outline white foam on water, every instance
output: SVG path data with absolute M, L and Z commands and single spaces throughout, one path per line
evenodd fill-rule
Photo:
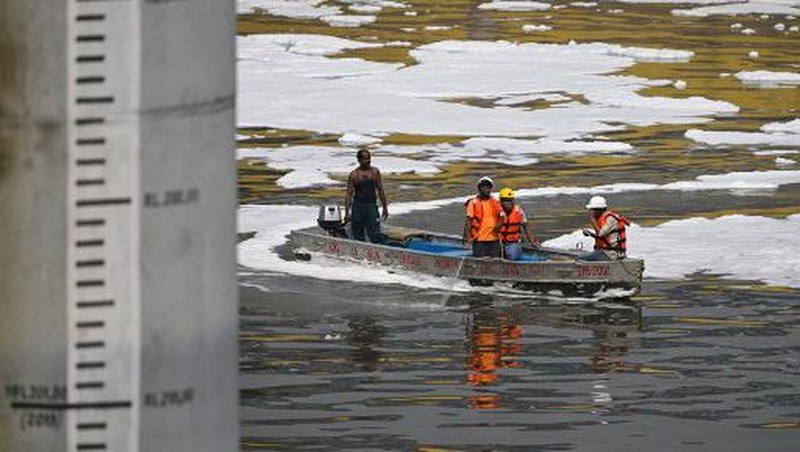
M 759 14 L 782 15 L 791 15 L 800 13 L 800 4 L 795 0 L 756 0 L 734 1 L 724 4 L 713 4 L 723 2 L 709 1 L 698 1 L 694 0 L 684 1 L 675 0 L 673 1 L 647 2 L 650 3 L 685 3 L 712 4 L 712 6 L 705 6 L 687 9 L 677 9 L 670 12 L 675 16 L 704 17 L 715 15 L 744 15 Z M 621 0 L 630 3 L 636 3 L 641 2 L 641 0 Z
M 257 148 L 245 148 L 237 150 L 237 157 L 242 158 L 254 158 L 266 160 L 271 168 L 289 172 L 275 182 L 279 185 L 286 188 L 299 188 L 343 183 L 348 173 L 356 167 L 356 148 L 335 148 L 319 146 L 295 146 L 277 149 Z M 377 154 L 373 156 L 373 163 L 385 174 L 401 174 L 412 173 L 425 176 L 434 174 L 440 171 L 436 164 L 406 158 Z M 330 176 L 340 176 L 342 181 L 333 180 Z
M 300 19 L 315 19 L 325 16 L 338 14 L 342 11 L 338 7 L 323 5 L 327 0 L 237 0 L 237 14 L 245 14 L 267 12 L 272 15 Z
M 633 152 L 632 147 L 626 143 L 609 141 L 584 141 L 528 140 L 497 138 L 471 138 L 458 145 L 443 144 L 418 146 L 403 146 L 395 145 L 373 146 L 373 164 L 385 174 L 416 174 L 422 176 L 429 176 L 440 172 L 443 166 L 452 162 L 479 162 L 502 163 L 511 166 L 522 166 L 538 162 L 536 155 L 557 154 L 575 155 L 594 154 L 619 154 Z M 315 146 L 289 146 L 281 148 L 242 148 L 237 151 L 237 159 L 259 159 L 265 161 L 271 168 L 289 172 L 275 182 L 286 189 L 338 184 L 332 177 L 339 176 L 340 180 L 356 165 L 354 146 L 375 145 L 380 142 L 379 138 L 356 134 L 345 134 L 338 141 L 345 147 Z
M 522 31 L 526 33 L 543 32 L 552 30 L 553 28 L 552 26 L 540 24 L 524 24 L 522 27 Z
M 800 73 L 778 71 L 757 70 L 759 71 L 741 71 L 735 74 L 735 77 L 739 79 L 745 84 L 768 88 L 775 87 L 793 86 L 800 85 Z
M 711 220 L 702 218 L 672 221 L 650 228 L 631 225 L 629 243 L 630 256 L 643 257 L 646 261 L 646 276 L 660 278 L 679 278 L 702 271 L 725 274 L 731 277 L 759 280 L 772 284 L 800 287 L 800 243 L 797 239 L 800 223 L 800 214 L 783 219 L 736 215 Z M 290 231 L 315 225 L 318 207 L 280 205 L 242 206 L 238 214 L 238 231 L 255 232 L 255 236 L 238 245 L 238 263 L 250 269 L 324 279 L 347 281 L 355 280 L 353 265 L 358 265 L 358 281 L 380 284 L 399 284 L 428 289 L 466 291 L 475 290 L 462 281 L 389 271 L 381 267 L 343 262 L 333 259 L 313 260 L 309 262 L 284 260 L 275 252 L 275 247 L 285 244 Z M 643 190 L 667 190 L 682 191 L 724 189 L 729 190 L 775 188 L 781 185 L 800 183 L 800 171 L 766 171 L 702 176 L 692 181 L 681 181 L 663 185 L 639 184 L 620 184 L 592 187 L 550 187 L 517 190 L 520 197 L 551 196 L 562 194 L 604 194 Z M 437 200 L 391 204 L 390 211 L 394 215 L 436 209 L 449 204 L 463 202 L 464 197 Z M 579 241 L 589 250 L 592 244 L 578 231 L 546 242 L 547 246 L 573 249 Z
M 769 123 L 762 126 L 761 130 L 767 133 L 789 133 L 800 134 L 800 119 L 796 119 L 786 122 L 779 122 Z
M 800 146 L 800 118 L 793 121 L 769 123 L 761 126 L 762 132 L 714 131 L 704 131 L 696 129 L 691 129 L 684 133 L 686 137 L 694 141 L 714 146 L 727 145 L 750 145 L 754 146 L 758 145 L 777 146 Z
M 753 153 L 754 155 L 763 156 L 786 155 L 794 155 L 800 153 L 800 151 L 790 150 L 770 150 L 766 151 L 754 151 Z
M 371 15 L 332 15 L 322 17 L 321 20 L 332 26 L 341 27 L 358 27 L 362 25 L 375 22 L 378 17 Z
M 685 181 L 678 181 L 665 184 L 621 183 L 589 187 L 544 187 L 532 189 L 517 189 L 517 197 L 553 196 L 561 194 L 605 195 L 633 191 L 654 191 L 658 190 L 677 191 L 728 190 L 733 192 L 746 191 L 765 191 L 774 190 L 783 185 L 800 183 L 800 171 L 775 171 L 739 172 L 715 175 L 702 175 L 693 180 Z
M 283 72 L 297 72 L 302 76 L 315 76 L 332 77 L 341 76 L 342 65 L 331 65 L 326 59 L 312 58 L 302 58 L 297 56 L 312 57 L 334 55 L 344 50 L 377 47 L 382 45 L 375 43 L 368 43 L 320 35 L 306 35 L 278 34 L 276 35 L 256 35 L 237 38 L 237 58 L 241 61 L 260 61 L 266 63 L 281 63 Z M 346 59 L 336 61 L 348 63 L 371 69 L 392 71 L 401 65 L 373 64 L 363 60 Z M 304 66 L 310 63 L 319 63 L 310 67 Z M 346 74 L 351 66 L 344 66 Z
M 472 138 L 465 141 L 464 145 L 469 149 L 480 149 L 488 151 L 500 151 L 511 154 L 534 155 L 546 155 L 563 153 L 571 156 L 595 153 L 628 153 L 633 151 L 632 146 L 626 143 L 610 141 L 568 141 L 546 140 L 527 140 L 504 138 Z
M 788 146 L 795 146 L 800 145 L 797 134 L 775 134 L 752 132 L 720 131 L 706 131 L 695 129 L 691 129 L 685 132 L 685 137 L 694 141 L 714 146 L 725 145 L 751 145 Z
M 355 12 L 369 14 L 374 14 L 379 13 L 382 9 L 382 7 L 376 5 L 358 4 L 352 4 L 348 6 L 348 10 Z
M 377 137 L 365 135 L 347 133 L 349 134 L 345 134 L 338 139 L 339 144 L 343 146 L 355 147 L 362 146 L 367 146 L 376 144 L 381 142 L 383 140 Z
M 377 44 L 320 36 L 293 35 L 258 35 L 238 38 L 239 48 L 237 121 L 240 127 L 261 126 L 335 133 L 403 133 L 428 135 L 545 138 L 553 140 L 586 140 L 597 134 L 624 128 L 624 124 L 637 125 L 702 123 L 719 113 L 733 113 L 739 110 L 733 104 L 696 97 L 682 99 L 641 96 L 637 92 L 643 88 L 670 83 L 629 76 L 610 75 L 641 61 L 684 61 L 692 56 L 691 52 L 663 49 L 629 48 L 601 43 L 566 45 L 529 43 L 447 41 L 422 46 L 411 51 L 418 64 L 410 66 L 373 62 L 352 58 L 327 58 L 341 49 L 370 47 Z M 510 96 L 551 95 L 564 92 L 585 99 L 587 103 L 571 102 L 537 110 L 504 106 L 484 108 L 447 101 L 456 98 L 506 98 Z
M 732 2 L 736 2 L 738 0 L 619 0 L 620 3 L 639 4 L 687 4 L 706 5 L 727 4 Z
M 389 47 L 412 47 L 413 45 L 411 42 L 407 41 L 391 41 L 385 43 L 384 46 Z
M 297 19 L 318 19 L 334 27 L 356 27 L 376 21 L 376 14 L 386 8 L 408 8 L 408 5 L 402 3 L 382 0 L 374 0 L 342 1 L 350 12 L 365 13 L 365 15 L 353 15 L 343 14 L 342 8 L 328 5 L 326 0 L 237 0 L 237 14 L 256 14 L 263 13 L 275 16 Z
M 677 16 L 698 17 L 705 17 L 715 15 L 731 15 L 729 16 L 756 14 L 791 15 L 800 13 L 800 3 L 796 0 L 619 0 L 620 3 L 639 4 L 670 4 L 693 5 L 705 5 L 698 7 L 672 10 L 672 14 Z
M 721 274 L 728 278 L 764 281 L 769 284 L 800 287 L 800 241 L 797 236 L 800 229 L 800 215 L 793 215 L 784 219 L 779 219 L 755 216 L 733 215 L 715 219 L 697 218 L 671 221 L 651 228 L 631 225 L 627 234 L 628 256 L 645 259 L 645 277 L 675 279 L 698 273 Z M 545 246 L 571 248 L 582 242 L 584 249 L 591 249 L 592 243 L 577 230 L 570 234 L 545 242 Z
M 494 11 L 520 12 L 531 11 L 542 11 L 550 9 L 551 5 L 546 3 L 531 1 L 492 1 L 494 2 L 484 3 L 478 6 L 478 9 Z

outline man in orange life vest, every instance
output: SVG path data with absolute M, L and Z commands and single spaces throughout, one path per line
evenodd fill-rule
M 626 257 L 626 228 L 628 220 L 616 213 L 607 209 L 607 203 L 605 198 L 601 196 L 593 196 L 585 207 L 590 211 L 590 220 L 594 229 L 583 229 L 583 235 L 595 238 L 594 251 L 577 257 L 585 261 L 601 261 L 622 259 Z
M 537 247 L 541 244 L 533 238 L 528 227 L 528 222 L 526 214 L 520 205 L 515 204 L 515 193 L 513 189 L 506 187 L 499 191 L 500 203 L 505 214 L 505 218 L 501 225 L 499 232 L 501 241 L 504 248 L 503 256 L 510 260 L 518 260 L 522 254 L 522 239 L 525 238 L 532 245 Z
M 501 257 L 501 249 L 499 237 L 499 231 L 505 216 L 499 201 L 491 195 L 493 182 L 491 178 L 485 176 L 478 180 L 478 195 L 465 202 L 466 216 L 463 237 L 465 244 L 472 245 L 472 253 L 474 257 Z

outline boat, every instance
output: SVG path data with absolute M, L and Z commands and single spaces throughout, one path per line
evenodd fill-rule
M 419 229 L 383 224 L 380 229 L 384 239 L 379 243 L 363 242 L 350 239 L 342 222 L 340 206 L 322 206 L 317 226 L 290 231 L 290 249 L 297 258 L 306 260 L 318 255 L 362 262 L 431 275 L 462 279 L 479 286 L 500 283 L 509 285 L 514 289 L 553 295 L 574 296 L 629 297 L 640 293 L 644 266 L 643 260 L 634 258 L 606 261 L 582 261 L 578 258 L 582 251 L 540 247 L 524 247 L 521 257 L 517 260 L 472 257 L 470 250 L 464 247 L 461 237 Z

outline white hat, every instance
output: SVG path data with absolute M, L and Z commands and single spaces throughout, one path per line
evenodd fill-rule
M 493 186 L 494 186 L 493 180 L 490 177 L 486 176 L 482 176 L 478 181 L 478 186 L 482 185 L 483 184 L 488 183 Z
M 594 196 L 590 198 L 589 203 L 585 206 L 587 210 L 588 209 L 603 209 L 607 208 L 607 204 L 606 199 L 602 196 Z

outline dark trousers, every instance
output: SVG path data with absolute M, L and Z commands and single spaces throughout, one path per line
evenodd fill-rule
M 472 251 L 473 257 L 484 257 L 501 258 L 501 246 L 500 241 L 476 241 L 472 243 Z M 487 280 L 470 278 L 468 281 L 471 286 L 492 286 L 493 284 L 491 280 Z
M 378 207 L 377 203 L 366 203 L 354 202 L 351 208 L 351 228 L 353 239 L 361 241 L 365 241 L 365 233 L 371 243 L 379 243 L 381 238 L 380 229 Z
M 472 249 L 473 257 L 492 257 L 501 258 L 501 249 L 499 241 L 476 241 L 472 243 Z

